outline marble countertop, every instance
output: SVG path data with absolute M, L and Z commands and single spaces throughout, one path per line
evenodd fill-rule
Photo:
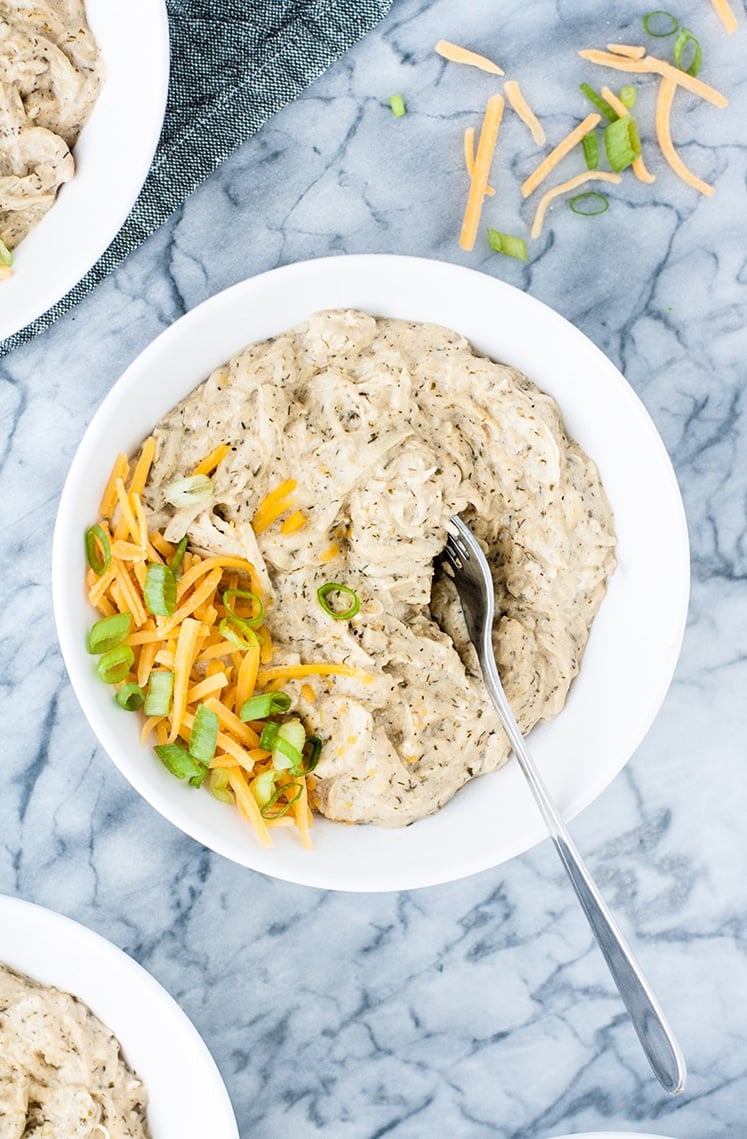
M 209 1045 L 232 1097 L 242 1139 L 326 1134 L 339 1139 L 501 1136 L 528 1139 L 599 1130 L 641 1131 L 685 1139 L 747 1136 L 747 957 L 745 953 L 747 592 L 745 418 L 747 19 L 728 37 L 707 0 L 681 0 L 676 11 L 704 45 L 702 77 L 730 95 L 726 111 L 681 93 L 674 112 L 675 140 L 689 165 L 717 188 L 711 199 L 687 187 L 665 166 L 653 137 L 653 79 L 640 79 L 639 117 L 653 186 L 626 178 L 603 217 L 584 220 L 557 203 L 525 263 L 492 254 L 481 237 L 471 254 L 457 246 L 463 203 L 462 135 L 501 80 L 439 59 L 432 47 L 441 37 L 479 48 L 518 79 L 554 142 L 588 111 L 577 85 L 623 80 L 577 58 L 578 47 L 641 41 L 641 7 L 619 4 L 613 13 L 591 0 L 507 0 L 501 5 L 397 0 L 386 20 L 228 160 L 161 229 L 68 317 L 0 362 L 2 591 L 0 685 L 5 792 L 0 800 L 0 890 L 57 909 L 105 935 L 143 964 L 182 1005 Z M 651 413 L 675 465 L 689 522 L 693 579 L 689 620 L 674 681 L 656 722 L 624 771 L 571 828 L 669 1016 L 689 1063 L 688 1089 L 673 1100 L 655 1082 L 549 841 L 500 867 L 457 883 L 400 894 L 335 894 L 289 885 L 235 866 L 184 836 L 139 798 L 96 744 L 72 693 L 54 636 L 50 584 L 51 538 L 60 489 L 86 423 L 123 368 L 174 319 L 223 287 L 281 263 L 348 252 L 398 252 L 470 265 L 528 291 L 573 322 L 620 367 Z M 534 213 L 518 190 L 538 153 L 522 123 L 507 114 L 494 198 L 485 207 L 486 223 L 524 234 Z M 387 98 L 401 92 L 408 114 L 395 120 Z

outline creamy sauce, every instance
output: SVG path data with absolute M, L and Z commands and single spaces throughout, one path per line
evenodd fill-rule
M 564 431 L 557 405 L 518 371 L 477 355 L 463 337 L 444 328 L 340 311 L 317 314 L 301 327 L 247 348 L 219 369 L 157 425 L 157 457 L 145 493 L 151 523 L 177 541 L 185 532 L 199 551 L 242 554 L 257 566 L 270 599 L 266 621 L 275 647 L 272 664 L 328 661 L 350 663 L 366 675 L 312 681 L 314 696 L 301 681 L 285 684 L 308 731 L 323 739 L 317 789 L 320 812 L 335 820 L 403 825 L 438 810 L 470 777 L 499 768 L 507 760 L 508 743 L 487 698 L 452 584 L 433 570 L 452 513 L 464 514 L 486 547 L 496 583 L 495 651 L 505 688 L 523 730 L 560 712 L 580 664 L 591 624 L 614 566 L 614 521 L 594 465 Z M 233 450 L 217 469 L 211 501 L 176 511 L 165 503 L 167 484 L 188 474 L 213 448 L 227 441 Z M 262 497 L 287 478 L 298 480 L 293 506 L 307 518 L 303 528 L 284 534 L 280 522 L 256 536 L 250 522 Z M 319 606 L 316 589 L 328 580 L 345 584 L 360 596 L 360 612 L 350 621 L 336 621 Z
M 123 1059 L 118 1041 L 104 1024 L 77 998 L 0 965 L 0 1137 L 9 1139 L 149 1139 L 146 1117 L 147 1099 L 144 1086 Z
M 84 0 L 0 0 L 0 237 L 8 249 L 13 250 L 53 205 L 60 186 L 74 176 L 75 164 L 71 152 L 97 98 L 103 73 L 98 49 L 86 20 Z

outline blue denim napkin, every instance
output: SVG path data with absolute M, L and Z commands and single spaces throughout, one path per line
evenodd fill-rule
M 164 126 L 158 149 L 141 193 L 126 222 L 106 252 L 75 288 L 41 317 L 0 344 L 0 357 L 45 329 L 76 304 L 172 213 L 207 175 L 275 112 L 292 100 L 387 13 L 394 0 L 167 0 L 171 45 L 171 77 Z

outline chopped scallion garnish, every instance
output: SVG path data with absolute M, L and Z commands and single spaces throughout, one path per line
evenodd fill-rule
M 261 733 L 259 741 L 259 747 L 264 750 L 272 751 L 279 728 L 277 723 L 271 721 L 266 723 Z
M 641 153 L 640 141 L 635 120 L 628 114 L 609 125 L 604 132 L 604 143 L 608 162 L 613 171 L 619 172 L 631 165 Z
M 131 627 L 131 617 L 129 613 L 118 613 L 103 618 L 95 622 L 89 631 L 87 641 L 88 652 L 92 654 L 102 654 L 121 645 L 128 637 Z
M 186 533 L 179 542 L 175 550 L 173 555 L 168 564 L 175 576 L 180 574 L 181 568 L 188 545 L 188 536 Z
M 100 525 L 96 524 L 87 529 L 85 535 L 85 550 L 87 563 L 96 575 L 100 577 L 108 570 L 111 562 L 111 549 L 108 536 Z
M 687 27 L 682 27 L 678 32 L 673 47 L 674 60 L 677 67 L 694 77 L 698 75 L 702 62 L 702 51 L 700 43 L 694 34 Z M 692 44 L 692 58 L 689 66 L 685 67 L 682 58 L 687 46 Z
M 266 806 L 269 802 L 271 798 L 275 787 L 276 773 L 273 769 L 269 769 L 256 776 L 252 782 L 251 789 L 255 799 L 260 807 Z
M 155 670 L 150 673 L 143 710 L 146 717 L 162 717 L 167 716 L 170 710 L 174 684 L 174 673 L 167 671 Z
M 219 721 L 216 713 L 201 703 L 196 709 L 190 734 L 189 745 L 189 752 L 196 759 L 202 763 L 209 764 L 215 753 L 219 727 Z
M 648 35 L 658 38 L 664 38 L 673 34 L 678 30 L 679 24 L 677 19 L 670 13 L 664 10 L 655 10 L 645 15 L 642 19 L 644 29 Z
M 587 192 L 577 195 L 569 200 L 569 207 L 573 212 L 583 216 L 595 216 L 605 212 L 609 207 L 609 200 L 605 195 L 595 191 L 587 191 Z
M 615 112 L 603 98 L 587 83 L 581 83 L 580 88 L 581 92 L 586 96 L 605 118 L 612 122 L 616 120 L 617 116 Z
M 277 691 L 253 696 L 244 702 L 240 710 L 240 719 L 245 722 L 265 719 L 269 716 L 275 714 L 283 714 L 289 710 L 291 705 L 291 697 L 283 691 Z
M 402 95 L 394 95 L 390 97 L 389 101 L 392 112 L 395 117 L 401 117 L 406 114 L 406 109 Z
M 527 248 L 524 239 L 500 232 L 489 227 L 487 231 L 489 246 L 494 251 L 518 259 L 525 261 L 527 260 Z
M 294 774 L 298 772 L 302 763 L 302 753 L 294 746 L 282 737 L 278 733 L 275 738 L 273 746 L 273 766 L 277 771 L 291 769 Z
M 158 563 L 152 563 L 147 566 L 146 577 L 143 593 L 147 608 L 153 615 L 169 616 L 173 613 L 176 606 L 176 575 L 170 566 Z
M 198 787 L 203 783 L 208 773 L 208 768 L 192 756 L 182 745 L 174 744 L 155 745 L 154 751 L 169 772 L 179 779 L 187 779 L 190 785 Z
M 235 800 L 235 796 L 229 785 L 229 771 L 225 768 L 217 767 L 210 770 L 208 780 L 208 788 L 213 796 L 220 801 L 226 803 L 233 803 Z
M 106 652 L 101 656 L 97 665 L 97 673 L 105 683 L 116 684 L 124 680 L 128 674 L 135 660 L 134 653 L 131 647 L 126 644 L 122 644 Z
M 134 682 L 128 682 L 120 687 L 116 693 L 116 701 L 122 708 L 128 711 L 138 711 L 143 707 L 145 699 L 145 694 L 140 686 Z
M 320 605 L 329 616 L 336 620 L 347 620 L 352 618 L 360 611 L 360 599 L 354 590 L 345 585 L 334 582 L 327 582 L 317 590 L 317 595 Z M 349 606 L 343 610 L 334 610 L 327 599 L 332 593 L 339 593 L 351 598 Z
M 599 144 L 597 131 L 593 130 L 582 138 L 582 145 L 587 169 L 592 170 L 597 169 L 599 165 Z
M 301 796 L 303 789 L 302 785 L 292 781 L 279 787 L 275 790 L 266 804 L 260 808 L 261 813 L 264 818 L 269 819 L 279 818 L 286 814 Z M 288 791 L 292 788 L 294 789 L 291 797 L 277 809 L 273 810 L 277 805 L 280 797 L 283 793 Z
M 13 263 L 13 255 L 4 242 L 0 237 L 0 265 L 10 268 Z
M 232 627 L 233 619 L 229 618 L 224 618 L 219 622 L 218 629 L 222 636 L 240 650 L 244 651 L 259 644 L 259 638 L 256 632 L 248 626 L 241 625 L 238 629 Z
M 265 611 L 264 603 L 256 593 L 250 590 L 230 589 L 223 592 L 223 602 L 227 611 L 234 623 L 240 627 L 245 626 L 252 629 L 258 628 L 262 623 Z M 239 613 L 234 605 L 234 599 L 251 601 L 252 612 L 249 616 Z
M 631 110 L 634 107 L 637 100 L 637 92 L 635 87 L 631 85 L 626 85 L 620 88 L 619 97 L 624 106 Z
M 167 502 L 178 508 L 197 505 L 207 501 L 213 496 L 213 481 L 208 475 L 193 475 L 173 481 L 166 489 L 164 496 Z

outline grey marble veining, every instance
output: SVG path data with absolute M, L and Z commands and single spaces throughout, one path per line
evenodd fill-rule
M 214 1054 L 233 1100 L 243 1139 L 481 1137 L 533 1139 L 592 1130 L 642 1131 L 688 1139 L 747 1137 L 747 783 L 745 779 L 747 659 L 747 418 L 745 414 L 747 15 L 732 38 L 723 32 L 707 0 L 682 0 L 676 12 L 704 44 L 703 77 L 730 95 L 726 111 L 678 95 L 674 135 L 686 162 L 718 187 L 710 201 L 679 183 L 652 143 L 653 84 L 642 81 L 639 113 L 655 185 L 612 187 L 609 213 L 589 222 L 556 204 L 526 265 L 456 244 L 465 190 L 461 137 L 496 86 L 491 76 L 440 61 L 431 48 L 442 36 L 484 50 L 517 78 L 555 141 L 587 110 L 577 83 L 622 81 L 577 59 L 577 47 L 640 40 L 641 5 L 606 8 L 591 0 L 509 0 L 501 5 L 398 0 L 388 18 L 305 94 L 250 140 L 153 237 L 58 326 L 0 362 L 1 721 L 4 792 L 0 799 L 0 890 L 58 909 L 104 934 L 144 964 L 182 1004 Z M 688 626 L 673 686 L 651 731 L 623 773 L 572 825 L 575 836 L 646 969 L 681 1041 L 691 1073 L 685 1095 L 671 1100 L 656 1085 L 549 844 L 464 882 L 414 892 L 368 896 L 317 892 L 264 878 L 206 852 L 142 803 L 98 748 L 72 694 L 54 638 L 49 577 L 51 537 L 60 487 L 86 423 L 123 368 L 170 322 L 219 289 L 276 265 L 331 253 L 382 251 L 430 256 L 471 266 L 523 288 L 573 321 L 621 367 L 651 413 L 674 461 L 688 515 L 694 583 Z M 484 223 L 524 233 L 533 213 L 518 191 L 538 154 L 525 128 L 507 111 L 494 199 L 485 208 Z M 395 121 L 387 104 L 391 93 L 402 92 L 409 113 Z

